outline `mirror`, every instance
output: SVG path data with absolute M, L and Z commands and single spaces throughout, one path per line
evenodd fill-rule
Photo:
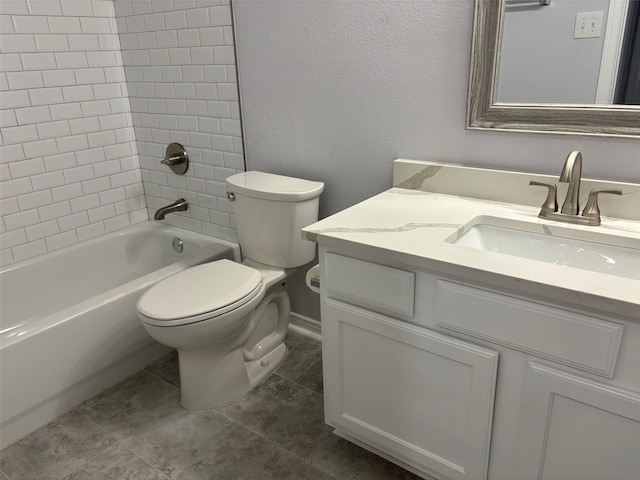
M 574 95 L 564 99 L 554 95 L 551 89 L 540 89 L 543 93 L 536 97 L 532 84 L 526 85 L 527 80 L 553 86 L 549 76 L 520 74 L 520 80 L 526 80 L 519 87 L 519 93 L 505 93 L 505 81 L 511 81 L 507 73 L 510 69 L 517 73 L 522 69 L 523 61 L 533 58 L 522 52 L 512 55 L 504 40 L 514 36 L 510 32 L 518 23 L 517 15 L 534 13 L 540 17 L 544 14 L 539 9 L 552 9 L 553 5 L 541 7 L 540 3 L 561 3 L 562 0 L 524 2 L 520 0 L 476 0 L 470 76 L 467 127 L 473 129 L 489 129 L 546 132 L 551 133 L 573 133 L 633 137 L 640 136 L 640 105 L 609 104 L 615 100 L 616 66 L 609 67 L 610 77 L 607 90 L 602 88 L 598 99 L 593 91 L 581 97 Z M 576 39 L 574 45 L 581 47 L 599 42 L 604 44 L 604 39 Z M 602 82 L 599 78 L 590 80 L 590 89 L 594 89 L 597 84 L 607 85 L 605 78 Z M 557 48 L 547 47 L 548 57 L 558 57 Z M 553 10 L 547 10 L 545 29 L 540 35 L 549 35 L 548 15 Z M 603 23 L 615 8 L 612 3 L 603 14 Z M 606 70 L 597 64 L 595 70 L 604 74 Z M 597 57 L 600 63 L 602 55 L 587 54 L 588 57 Z M 575 23 L 575 11 L 569 15 Z M 568 22 L 565 15 L 565 31 Z M 526 23 L 534 23 L 530 17 Z M 515 1 L 516 5 L 505 5 Z M 571 31 L 569 36 L 573 37 L 575 32 Z M 557 4 L 555 14 L 560 10 Z M 569 24 L 572 30 L 576 26 Z M 520 69 L 517 64 L 520 60 Z

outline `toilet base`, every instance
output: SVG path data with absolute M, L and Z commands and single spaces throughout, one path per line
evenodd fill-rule
M 286 345 L 283 343 L 256 361 L 245 361 L 241 348 L 223 354 L 213 355 L 205 349 L 199 350 L 178 350 L 181 382 L 181 404 L 188 411 L 201 411 L 216 408 L 229 403 L 248 392 L 260 383 L 277 369 L 285 360 L 287 353 Z

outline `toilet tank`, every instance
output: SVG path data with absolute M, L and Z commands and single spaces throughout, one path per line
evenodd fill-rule
M 283 268 L 293 268 L 309 262 L 315 258 L 315 243 L 301 239 L 301 229 L 317 221 L 318 215 L 319 197 L 323 190 L 325 183 L 254 171 L 250 171 L 233 175 L 227 178 L 228 195 L 231 200 L 243 257 L 268 265 Z

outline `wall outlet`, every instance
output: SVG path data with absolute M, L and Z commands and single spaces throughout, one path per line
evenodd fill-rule
M 596 11 L 594 12 L 584 12 L 576 14 L 576 18 L 574 34 L 574 39 L 583 38 L 596 38 L 601 36 L 603 16 L 603 11 Z

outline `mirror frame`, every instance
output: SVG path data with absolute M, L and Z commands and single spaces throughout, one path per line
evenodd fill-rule
M 467 114 L 467 129 L 474 129 L 549 133 L 564 134 L 578 134 L 625 137 L 640 137 L 640 108 L 624 106 L 602 106 L 584 105 L 505 103 L 497 102 L 496 97 L 505 7 L 505 0 L 476 0 L 473 30 Z

